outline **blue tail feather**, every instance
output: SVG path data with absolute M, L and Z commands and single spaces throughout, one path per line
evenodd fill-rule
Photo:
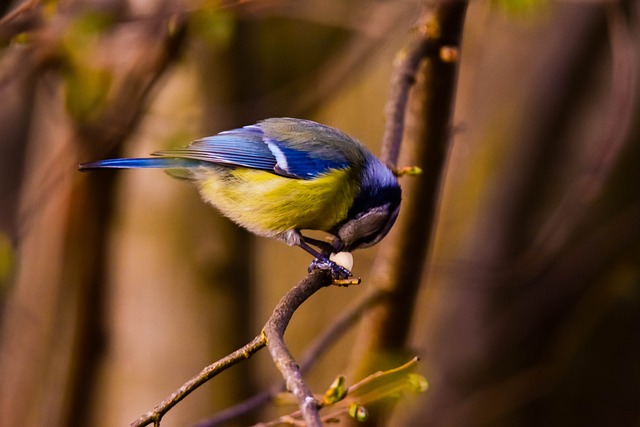
M 117 159 L 110 159 L 97 161 L 88 163 L 79 164 L 79 170 L 84 171 L 93 169 L 108 168 L 117 168 L 121 169 L 126 168 L 184 168 L 195 166 L 201 162 L 186 159 L 172 158 L 121 158 Z

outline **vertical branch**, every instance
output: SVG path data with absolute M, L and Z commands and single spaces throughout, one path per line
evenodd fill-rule
M 550 13 L 548 19 L 522 33 L 514 31 L 513 22 L 494 16 L 496 34 L 482 34 L 481 54 L 472 95 L 493 93 L 467 112 L 475 130 L 464 136 L 454 179 L 446 213 L 456 215 L 456 210 L 465 205 L 471 209 L 440 227 L 444 231 L 466 230 L 458 236 L 440 241 L 437 263 L 446 267 L 437 273 L 428 305 L 437 309 L 421 327 L 419 342 L 429 349 L 428 361 L 434 392 L 406 422 L 428 425 L 506 424 L 535 419 L 532 424 L 552 424 L 560 419 L 593 420 L 624 412 L 625 403 L 610 396 L 612 390 L 624 397 L 638 382 L 626 377 L 638 346 L 629 345 L 628 331 L 637 325 L 638 315 L 623 312 L 629 298 L 614 291 L 625 282 L 617 276 L 632 258 L 624 241 L 636 230 L 627 223 L 618 223 L 626 237 L 622 239 L 608 227 L 601 241 L 596 221 L 616 208 L 620 195 L 607 194 L 605 211 L 582 204 L 593 196 L 584 191 L 596 188 L 619 149 L 617 140 L 600 145 L 597 137 L 581 139 L 606 128 L 609 112 L 603 90 L 608 71 L 619 86 L 613 92 L 617 127 L 609 136 L 617 138 L 624 132 L 630 99 L 625 91 L 633 87 L 629 57 L 612 52 L 611 70 L 602 62 L 605 38 L 603 8 L 566 6 Z M 530 245 L 546 222 L 556 229 L 548 235 L 561 244 Z M 513 36 L 513 40 L 500 45 L 499 54 L 486 55 L 486 47 Z M 572 204 L 558 205 L 558 188 L 569 196 Z M 613 403 L 592 408 L 589 403 L 604 398 Z M 555 403 L 567 397 L 572 403 L 559 409 Z M 582 173 L 592 183 L 585 187 L 577 179 Z M 501 63 L 506 56 L 512 61 L 504 70 Z M 586 207 L 587 222 L 579 218 Z M 517 60 L 519 51 L 528 61 Z M 568 240 L 556 232 L 568 232 Z
M 391 77 L 389 98 L 385 110 L 386 123 L 380 157 L 384 163 L 393 168 L 397 167 L 401 144 L 404 134 L 406 112 L 410 93 L 416 82 L 416 77 L 420 65 L 427 56 L 438 51 L 433 38 L 428 36 L 428 26 L 429 14 L 424 13 L 420 18 L 415 27 L 413 37 L 405 48 L 398 53 L 395 60 L 395 68 Z
M 393 165 L 396 160 L 405 121 L 409 128 L 404 137 L 411 155 L 411 164 L 416 164 L 425 170 L 424 174 L 403 184 L 404 200 L 398 223 L 387 242 L 382 248 L 374 265 L 375 286 L 389 293 L 389 298 L 369 315 L 366 326 L 367 332 L 361 339 L 359 374 L 392 366 L 396 357 L 400 357 L 405 346 L 413 314 L 415 298 L 420 285 L 432 232 L 432 226 L 436 213 L 440 182 L 450 137 L 451 119 L 457 73 L 457 53 L 461 38 L 467 2 L 457 1 L 440 3 L 425 10 L 420 20 L 421 28 L 409 44 L 406 63 L 400 63 L 392 79 L 391 99 L 387 111 L 389 121 L 382 153 L 384 160 Z M 404 119 L 408 89 L 411 89 L 411 107 L 408 118 Z M 416 87 L 408 87 L 416 80 Z M 376 411 L 372 411 L 374 420 Z

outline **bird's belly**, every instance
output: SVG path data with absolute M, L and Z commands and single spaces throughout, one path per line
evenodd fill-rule
M 354 185 L 348 186 L 348 170 L 334 170 L 325 175 L 308 180 L 287 178 L 265 171 L 241 168 L 233 169 L 219 169 L 207 169 L 196 178 L 203 198 L 212 204 L 233 221 L 257 234 L 265 236 L 276 236 L 292 229 L 312 229 L 328 231 L 345 218 L 352 203 L 357 189 Z

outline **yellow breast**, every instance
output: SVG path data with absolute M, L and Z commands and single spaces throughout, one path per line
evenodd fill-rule
M 207 168 L 197 172 L 196 178 L 202 197 L 213 205 L 229 218 L 240 225 L 257 234 L 271 237 L 292 229 L 313 229 L 327 231 L 346 217 L 358 189 L 352 185 L 348 185 L 349 172 L 344 170 L 334 170 L 325 175 L 309 180 L 287 178 L 264 171 L 244 168 L 232 169 Z

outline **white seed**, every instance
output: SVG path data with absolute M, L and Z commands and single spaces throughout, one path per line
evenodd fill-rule
M 338 253 L 334 253 L 329 256 L 330 260 L 343 267 L 347 269 L 347 270 L 351 270 L 353 266 L 353 255 L 349 252 L 340 252 Z

